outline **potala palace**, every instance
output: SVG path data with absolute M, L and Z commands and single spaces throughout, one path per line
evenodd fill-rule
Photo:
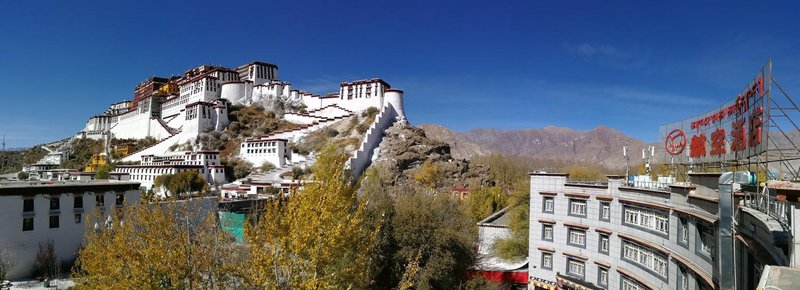
M 181 76 L 149 78 L 136 86 L 132 99 L 111 104 L 106 111 L 90 118 L 76 137 L 96 139 L 141 139 L 151 137 L 160 142 L 137 152 L 133 152 L 118 160 L 129 165 L 118 165 L 114 173 L 129 175 L 131 180 L 150 190 L 157 175 L 196 170 L 212 184 L 227 184 L 219 152 L 206 152 L 199 150 L 184 151 L 175 149 L 179 145 L 193 142 L 201 133 L 222 132 L 229 124 L 229 106 L 261 104 L 277 100 L 303 109 L 286 111 L 283 116 L 284 120 L 300 125 L 295 129 L 273 133 L 263 136 L 253 136 L 241 141 L 238 156 L 256 166 L 271 162 L 276 170 L 221 187 L 224 196 L 239 197 L 259 192 L 263 187 L 285 185 L 291 182 L 280 178 L 280 174 L 290 170 L 294 166 L 305 166 L 313 161 L 313 156 L 305 156 L 291 152 L 290 145 L 309 133 L 326 127 L 343 118 L 355 115 L 371 107 L 379 109 L 379 113 L 365 134 L 359 148 L 354 152 L 349 164 L 354 177 L 358 177 L 369 164 L 380 141 L 384 130 L 397 120 L 405 120 L 402 91 L 391 87 L 388 83 L 378 78 L 341 83 L 338 91 L 324 95 L 318 95 L 293 88 L 291 84 L 278 78 L 278 66 L 256 61 L 233 68 L 205 65 L 187 71 Z

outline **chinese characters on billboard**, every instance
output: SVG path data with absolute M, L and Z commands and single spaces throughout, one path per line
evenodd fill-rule
M 662 137 L 666 161 L 681 164 L 695 163 L 726 162 L 741 160 L 756 156 L 764 152 L 766 148 L 769 115 L 769 96 L 771 63 L 768 63 L 745 88 L 742 92 L 730 101 L 721 106 L 696 117 L 661 126 L 659 135 Z

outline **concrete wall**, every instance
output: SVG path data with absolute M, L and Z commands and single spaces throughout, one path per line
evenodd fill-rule
M 33 196 L 34 202 L 34 210 L 33 214 L 23 213 L 23 201 L 26 197 L 19 195 L 0 195 L 0 204 L 3 208 L 0 213 L 0 248 L 4 249 L 10 254 L 15 266 L 9 274 L 9 279 L 20 279 L 30 276 L 39 245 L 45 245 L 48 240 L 53 240 L 56 254 L 62 262 L 69 262 L 74 261 L 76 252 L 80 246 L 86 225 L 84 219 L 95 211 L 95 193 L 91 192 L 79 191 L 81 192 L 66 192 L 58 195 L 60 207 L 59 211 L 50 211 L 50 197 L 55 195 L 48 195 L 38 194 Z M 104 195 L 105 213 L 112 213 L 115 207 L 116 192 L 108 191 L 98 193 Z M 139 203 L 139 190 L 129 190 L 124 192 L 126 206 Z M 30 231 L 22 231 L 23 217 L 32 216 L 34 220 L 34 229 Z M 75 195 L 83 195 L 83 209 L 73 209 Z M 49 216 L 59 216 L 59 228 L 49 228 Z M 76 222 L 76 214 L 81 215 Z

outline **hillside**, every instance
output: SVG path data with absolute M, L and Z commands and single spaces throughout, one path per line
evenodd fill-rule
M 615 129 L 602 126 L 586 131 L 580 131 L 567 128 L 551 126 L 541 128 L 518 130 L 474 129 L 464 132 L 453 132 L 442 126 L 436 125 L 421 125 L 427 135 L 432 139 L 446 142 L 451 145 L 458 158 L 467 158 L 492 152 L 546 159 L 566 161 L 578 163 L 592 163 L 613 168 L 624 167 L 625 161 L 622 152 L 622 147 L 628 144 L 631 152 L 640 152 L 647 144 L 640 140 L 630 137 Z M 631 162 L 635 164 L 639 162 L 638 158 L 632 157 Z

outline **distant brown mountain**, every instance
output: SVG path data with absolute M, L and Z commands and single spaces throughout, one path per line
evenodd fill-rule
M 456 158 L 468 159 L 473 156 L 487 154 L 493 152 L 544 159 L 559 160 L 580 163 L 592 163 L 612 168 L 622 168 L 625 164 L 622 149 L 624 145 L 628 145 L 631 153 L 631 165 L 640 163 L 641 150 L 647 146 L 645 142 L 626 135 L 616 129 L 600 126 L 588 131 L 580 131 L 567 128 L 551 126 L 543 128 L 517 130 L 475 129 L 464 132 L 454 132 L 440 125 L 421 125 L 429 138 L 450 144 L 452 148 L 452 155 Z

